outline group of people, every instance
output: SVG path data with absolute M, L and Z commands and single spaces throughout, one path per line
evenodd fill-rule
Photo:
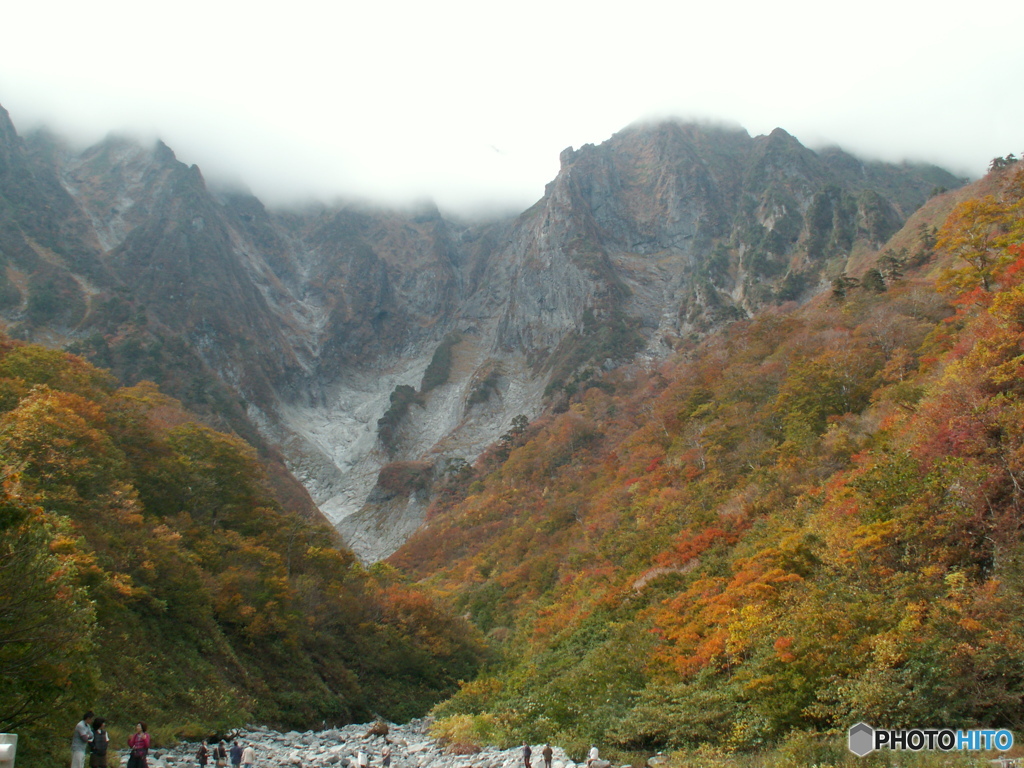
M 553 751 L 549 743 L 545 745 L 541 753 L 543 761 L 543 768 L 551 768 L 552 762 Z M 532 759 L 532 748 L 524 741 L 522 747 L 523 759 L 525 768 L 532 768 L 531 757 Z
M 586 768 L 598 768 L 602 765 L 607 767 L 608 763 L 600 760 L 598 750 L 596 746 L 591 746 L 586 762 Z M 541 752 L 543 763 L 543 768 L 552 768 L 553 751 L 550 744 L 545 744 Z M 532 749 L 528 743 L 524 741 L 522 745 L 522 752 L 524 768 L 533 768 L 531 761 L 532 755 Z
M 255 751 L 252 744 L 248 744 L 243 748 L 236 739 L 229 749 L 223 739 L 219 743 L 210 748 L 205 741 L 201 743 L 196 756 L 199 766 L 204 767 L 210 764 L 211 760 L 216 768 L 226 768 L 230 762 L 231 768 L 253 768 L 255 761 Z
M 71 768 L 85 768 L 85 760 L 88 753 L 90 768 L 108 768 L 107 756 L 111 741 L 105 726 L 107 721 L 101 717 L 96 717 L 92 711 L 87 711 L 73 731 L 71 745 Z M 229 761 L 232 768 L 255 768 L 255 751 L 251 744 L 243 748 L 236 739 L 229 749 L 223 740 L 211 748 L 203 741 L 196 757 L 200 766 L 206 766 L 212 761 L 216 768 L 227 768 Z M 147 768 L 147 759 L 152 740 L 145 722 L 137 722 L 135 732 L 126 740 L 130 751 L 127 768 Z
M 102 717 L 96 717 L 92 711 L 86 711 L 73 731 L 71 743 L 71 768 L 84 768 L 86 755 L 88 751 L 90 768 L 107 768 L 108 753 L 110 738 L 105 726 L 107 721 Z M 130 750 L 128 768 L 146 768 L 148 754 L 151 742 L 145 722 L 138 722 L 135 727 L 135 731 L 126 742 Z
M 95 717 L 93 711 L 86 711 L 74 730 L 71 743 L 72 760 L 70 768 L 85 768 L 85 755 L 88 751 L 90 768 L 108 768 L 107 755 L 111 741 L 105 728 L 106 720 L 101 717 Z M 236 739 L 229 748 L 223 739 L 211 748 L 205 741 L 201 743 L 196 756 L 200 768 L 205 768 L 212 763 L 217 768 L 245 768 L 255 768 L 255 751 L 251 743 L 242 747 Z M 126 740 L 130 751 L 127 768 L 147 768 L 147 758 L 151 743 L 146 722 L 137 722 L 134 733 Z M 390 768 L 392 751 L 390 742 L 386 740 L 382 752 L 382 768 Z M 553 751 L 549 744 L 545 744 L 542 752 L 543 768 L 551 768 Z M 525 741 L 522 745 L 524 768 L 531 768 L 532 749 Z M 365 752 L 359 751 L 357 759 L 358 768 L 369 768 L 369 759 Z M 588 768 L 599 759 L 597 747 L 591 747 L 587 762 Z

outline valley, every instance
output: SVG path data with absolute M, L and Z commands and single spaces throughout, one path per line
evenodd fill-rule
M 365 563 L 392 554 L 424 520 L 431 492 L 397 498 L 378 489 L 378 473 L 393 461 L 427 461 L 437 482 L 451 461 L 472 463 L 509 428 L 516 415 L 534 419 L 580 388 L 596 372 L 640 360 L 660 361 L 715 328 L 785 302 L 806 301 L 880 247 L 936 188 L 953 188 L 962 182 L 939 168 L 863 162 L 836 149 L 812 152 L 783 130 L 753 138 L 740 129 L 670 122 L 630 126 L 604 143 L 563 151 L 560 172 L 535 206 L 516 216 L 471 222 L 433 208 L 389 211 L 354 201 L 274 211 L 243 191 L 209 188 L 199 168 L 186 166 L 163 144 L 148 148 L 117 136 L 78 152 L 44 131 L 21 138 L 5 114 L 0 125 L 4 277 L 0 314 L 11 336 L 77 351 L 130 383 L 150 378 L 208 419 L 257 445 L 278 481 L 333 523 Z M 450 360 L 426 389 L 422 376 L 444 345 L 451 346 Z M 391 409 L 400 387 L 415 391 L 407 405 Z

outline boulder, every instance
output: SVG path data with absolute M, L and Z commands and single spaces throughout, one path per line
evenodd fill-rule
M 378 720 L 366 731 L 366 736 L 387 736 L 390 729 L 388 724 L 382 720 Z

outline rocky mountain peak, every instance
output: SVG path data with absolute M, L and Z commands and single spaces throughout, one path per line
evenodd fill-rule
M 186 167 L 162 142 L 149 149 L 115 137 L 79 153 L 32 154 L 2 113 L 0 117 L 0 240 L 7 282 L 0 286 L 0 311 L 10 332 L 28 338 L 77 345 L 126 379 L 153 378 L 269 451 L 276 446 L 322 510 L 369 561 L 385 556 L 423 519 L 432 480 L 453 462 L 472 461 L 520 416 L 533 417 L 585 382 L 595 368 L 671 352 L 680 340 L 776 302 L 809 297 L 842 270 L 854 249 L 869 248 L 923 202 L 938 179 L 953 187 L 958 181 L 939 169 L 864 163 L 837 151 L 815 154 L 782 129 L 754 138 L 742 129 L 671 121 L 630 126 L 603 143 L 562 151 L 559 172 L 539 202 L 514 219 L 465 224 L 429 206 L 403 212 L 349 204 L 277 212 L 246 193 L 212 193 L 197 167 Z M 380 473 L 395 462 L 419 468 L 415 490 L 380 492 Z

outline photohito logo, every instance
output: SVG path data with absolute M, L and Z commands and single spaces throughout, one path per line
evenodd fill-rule
M 929 750 L 940 750 L 944 751 L 963 750 L 971 751 L 990 750 L 1006 751 L 1013 747 L 1014 740 L 1013 734 L 1008 730 L 988 730 L 916 729 L 898 730 L 876 729 L 861 721 L 850 728 L 848 734 L 848 748 L 853 754 L 862 757 L 874 751 L 882 749 L 914 751 Z

